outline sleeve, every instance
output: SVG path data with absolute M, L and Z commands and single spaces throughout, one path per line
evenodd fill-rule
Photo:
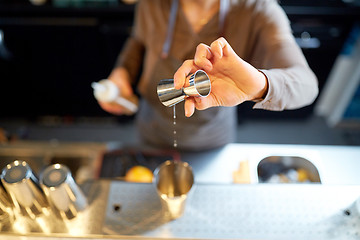
M 286 109 L 297 109 L 311 104 L 316 98 L 318 94 L 318 82 L 315 75 L 308 65 L 304 56 L 300 48 L 297 44 L 291 30 L 289 21 L 285 13 L 275 0 L 262 0 L 256 7 L 256 12 L 254 22 L 254 28 L 257 34 L 255 48 L 252 62 L 256 62 L 256 67 L 265 74 L 268 80 L 268 91 L 266 97 L 255 104 L 254 108 L 278 111 Z
M 145 30 L 146 8 L 145 4 L 146 0 L 142 1 L 139 1 L 136 6 L 135 13 L 134 25 L 133 25 L 131 34 L 126 41 L 119 55 L 115 64 L 115 68 L 118 67 L 124 67 L 128 72 L 130 76 L 132 83 L 134 83 L 137 77 L 139 72 L 142 65 L 145 49 L 144 45 L 145 43 L 145 37 L 146 35 Z

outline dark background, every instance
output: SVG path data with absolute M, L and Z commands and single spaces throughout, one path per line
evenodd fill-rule
M 0 119 L 20 118 L 35 121 L 44 116 L 57 116 L 66 118 L 89 117 L 105 117 L 110 116 L 99 107 L 92 94 L 91 83 L 107 77 L 124 42 L 131 30 L 133 18 L 134 5 L 127 5 L 119 1 L 87 2 L 73 4 L 69 1 L 63 1 L 61 6 L 54 1 L 49 1 L 41 6 L 34 6 L 28 1 L 0 0 L 0 62 Z M 341 0 L 282 0 L 280 3 L 289 17 L 294 34 L 306 57 L 310 66 L 318 77 L 321 91 L 329 73 L 354 23 L 360 19 L 360 8 L 354 3 L 345 3 Z M 246 103 L 239 106 L 239 120 L 259 118 L 306 118 L 312 115 L 314 104 L 298 110 L 275 112 L 251 109 L 252 103 Z M 321 44 L 308 46 L 308 38 Z M 119 121 L 131 119 L 131 117 L 119 117 Z

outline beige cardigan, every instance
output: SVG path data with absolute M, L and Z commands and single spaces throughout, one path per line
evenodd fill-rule
M 295 109 L 311 104 L 315 99 L 318 93 L 318 85 L 316 77 L 309 67 L 292 34 L 288 18 L 276 0 L 240 0 L 233 1 L 225 20 L 224 36 L 239 56 L 266 74 L 269 82 L 269 88 L 266 98 L 254 104 L 254 108 L 278 111 L 285 109 Z M 135 22 L 133 31 L 118 59 L 116 66 L 124 66 L 129 72 L 133 81 L 141 70 L 141 74 L 138 89 L 143 98 L 144 104 L 137 117 L 140 133 L 146 142 L 153 142 L 151 138 L 155 138 L 154 144 L 163 147 L 171 146 L 172 131 L 165 128 L 171 128 L 172 120 L 172 111 L 159 104 L 154 86 L 159 79 L 153 77 L 172 78 L 173 74 L 184 60 L 193 58 L 196 48 L 199 43 L 209 44 L 219 37 L 218 24 L 220 18 L 216 14 L 203 28 L 199 33 L 194 33 L 181 9 L 178 10 L 173 38 L 167 62 L 160 58 L 167 31 L 171 0 L 141 0 L 137 5 Z M 223 145 L 234 140 L 234 128 L 237 120 L 228 120 L 229 118 L 236 119 L 236 110 L 225 108 L 216 108 L 208 113 L 198 113 L 207 111 L 197 111 L 198 114 L 219 115 L 225 115 L 217 119 L 206 118 L 198 121 L 181 119 L 178 128 L 185 132 L 179 139 L 179 148 L 192 149 L 192 145 L 202 143 L 194 149 L 212 148 Z M 149 131 L 145 124 L 152 122 L 154 119 L 153 125 L 168 125 L 155 127 L 155 131 Z M 189 124 L 197 124 L 196 128 L 186 131 Z M 163 70 L 168 74 L 163 76 L 156 73 Z M 177 107 L 178 115 L 182 114 L 181 107 Z M 203 135 L 204 129 L 199 128 L 206 128 L 209 133 Z M 185 137 L 191 133 L 194 133 L 192 138 Z M 195 137 L 199 131 L 201 136 Z M 192 118 L 197 119 L 196 113 Z M 171 135 L 164 138 L 164 134 Z M 208 139 L 216 137 L 213 141 Z M 190 141 L 191 145 L 184 143 Z

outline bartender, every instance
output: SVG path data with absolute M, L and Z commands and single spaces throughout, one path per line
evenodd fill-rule
M 245 67 L 242 73 L 246 78 L 246 84 L 257 93 L 242 100 L 255 102 L 254 107 L 271 110 L 293 109 L 302 107 L 312 103 L 318 94 L 318 85 L 316 77 L 309 67 L 291 32 L 289 21 L 285 13 L 275 0 L 144 0 L 137 3 L 133 30 L 118 58 L 115 66 L 108 79 L 116 84 L 125 98 L 131 99 L 135 97 L 133 87 L 140 71 L 141 75 L 136 88 L 141 96 L 138 113 L 136 115 L 136 124 L 139 136 L 143 144 L 154 147 L 169 148 L 173 147 L 173 109 L 165 107 L 159 101 L 156 90 L 158 82 L 162 79 L 171 78 L 185 60 L 194 58 L 197 47 L 202 44 L 209 45 L 221 36 L 243 62 Z M 182 102 L 176 106 L 177 147 L 181 150 L 205 150 L 220 147 L 235 140 L 237 107 L 216 107 L 194 112 L 195 105 L 194 100 L 186 100 L 187 112 Z M 118 115 L 127 113 L 123 107 L 99 101 L 100 106 L 107 112 Z M 213 91 L 220 88 L 212 83 Z

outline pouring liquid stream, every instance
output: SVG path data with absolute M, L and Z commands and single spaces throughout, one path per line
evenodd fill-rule
M 177 148 L 177 142 L 176 133 L 177 135 L 176 128 L 176 108 L 175 106 L 177 105 L 174 105 L 173 108 L 173 133 L 174 138 L 173 139 L 173 147 L 176 148 Z

